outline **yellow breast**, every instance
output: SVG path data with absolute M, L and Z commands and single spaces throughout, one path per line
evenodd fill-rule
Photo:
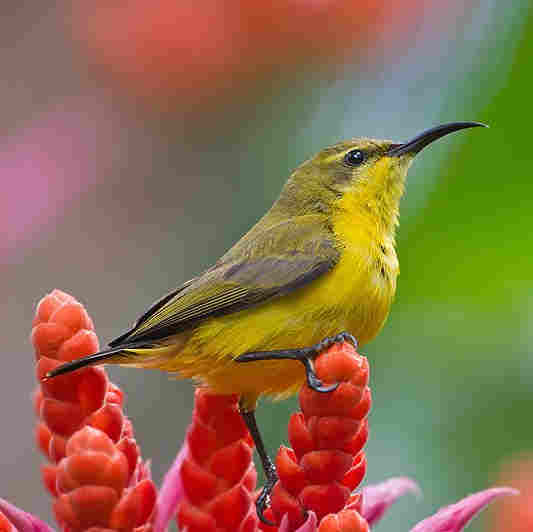
M 303 288 L 291 294 L 250 309 L 208 320 L 195 329 L 176 355 L 170 358 L 163 369 L 179 372 L 182 376 L 195 378 L 208 384 L 222 393 L 239 393 L 250 396 L 263 393 L 284 396 L 298 389 L 304 378 L 303 366 L 293 361 L 264 361 L 237 365 L 233 360 L 241 354 L 249 352 L 299 348 L 315 344 L 327 336 L 331 336 L 345 330 L 350 332 L 364 345 L 377 334 L 387 317 L 395 290 L 398 265 L 392 239 L 368 231 L 368 226 L 352 219 L 352 223 L 341 216 L 334 227 L 342 246 L 340 260 L 332 270 Z
M 399 272 L 399 267 L 392 236 L 383 231 L 375 221 L 367 219 L 366 215 L 347 208 L 334 216 L 334 230 L 343 247 L 341 258 L 329 281 L 329 290 L 337 290 L 344 294 L 339 303 L 349 311 L 347 329 L 357 337 L 360 344 L 364 344 L 374 338 L 381 328 L 389 312 L 396 288 L 396 279 Z M 341 200 L 345 206 L 351 201 L 349 195 Z

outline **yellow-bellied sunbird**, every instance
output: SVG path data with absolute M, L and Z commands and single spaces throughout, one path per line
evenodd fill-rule
M 50 378 L 85 366 L 104 362 L 143 368 L 158 368 L 209 385 L 216 393 L 240 394 L 240 410 L 255 442 L 267 477 L 266 485 L 256 505 L 261 519 L 268 495 L 276 479 L 275 469 L 266 452 L 256 424 L 254 412 L 258 397 L 263 394 L 284 397 L 296 391 L 307 376 L 308 386 L 325 393 L 335 388 L 323 386 L 313 371 L 313 357 L 326 345 L 346 339 L 364 344 L 373 339 L 384 324 L 394 296 L 399 266 L 395 248 L 395 233 L 408 169 L 415 155 L 431 142 L 454 131 L 484 125 L 476 122 L 455 122 L 433 127 L 405 143 L 359 138 L 339 143 L 324 149 L 298 167 L 289 178 L 276 202 L 254 227 L 211 267 L 159 300 L 140 317 L 131 330 L 109 343 L 109 349 L 63 365 L 46 375 Z

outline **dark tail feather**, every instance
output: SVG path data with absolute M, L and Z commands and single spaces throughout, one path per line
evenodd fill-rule
M 61 365 L 53 370 L 46 373 L 42 380 L 44 382 L 57 376 L 72 372 L 85 367 L 103 363 L 117 353 L 131 349 L 141 347 L 139 344 L 125 344 L 120 347 L 105 350 Z M 142 347 L 146 347 L 146 344 L 143 344 Z

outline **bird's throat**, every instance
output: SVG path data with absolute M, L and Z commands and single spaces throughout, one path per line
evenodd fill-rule
M 400 201 L 404 191 L 407 171 L 409 164 L 384 158 L 374 166 L 364 180 L 357 183 L 343 194 L 336 202 L 334 206 L 334 225 L 338 234 L 369 232 L 368 237 L 380 241 L 385 240 L 394 241 L 396 228 L 399 222 L 399 209 Z

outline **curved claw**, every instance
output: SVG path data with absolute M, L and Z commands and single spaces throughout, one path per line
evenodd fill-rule
M 327 386 L 322 385 L 320 379 L 316 379 L 312 384 L 308 376 L 308 386 L 315 391 L 322 393 L 329 393 L 334 391 L 338 388 L 339 384 L 340 383 L 335 383 L 331 385 Z
M 270 492 L 273 486 L 269 486 L 268 481 L 256 501 L 256 512 L 258 517 L 260 521 L 269 526 L 277 526 L 277 524 L 271 521 L 264 516 L 264 511 L 267 506 L 267 501 L 269 497 Z
M 338 337 L 342 338 L 342 341 L 349 341 L 354 347 L 356 350 L 358 347 L 358 342 L 356 338 L 351 334 L 349 332 L 343 331 L 345 332 L 341 332 L 336 338 L 335 341 L 339 341 L 337 339 Z
M 344 331 L 332 337 L 325 338 L 315 346 L 315 350 L 317 354 L 323 350 L 328 348 L 332 345 L 336 343 L 341 343 L 346 341 L 350 341 L 356 350 L 358 347 L 358 343 L 355 337 L 351 334 L 346 331 Z
M 300 361 L 304 364 L 307 380 L 308 386 L 313 390 L 323 393 L 328 393 L 336 390 L 340 383 L 335 383 L 331 385 L 325 386 L 322 382 L 317 376 L 314 370 L 311 360 L 306 358 Z
M 262 491 L 256 501 L 256 512 L 258 517 L 260 521 L 269 526 L 277 526 L 276 524 L 267 519 L 264 515 L 264 511 L 267 506 L 270 494 L 274 486 L 277 481 L 277 475 L 276 470 L 274 465 L 270 462 L 269 466 L 265 470 L 266 477 L 266 481 Z

